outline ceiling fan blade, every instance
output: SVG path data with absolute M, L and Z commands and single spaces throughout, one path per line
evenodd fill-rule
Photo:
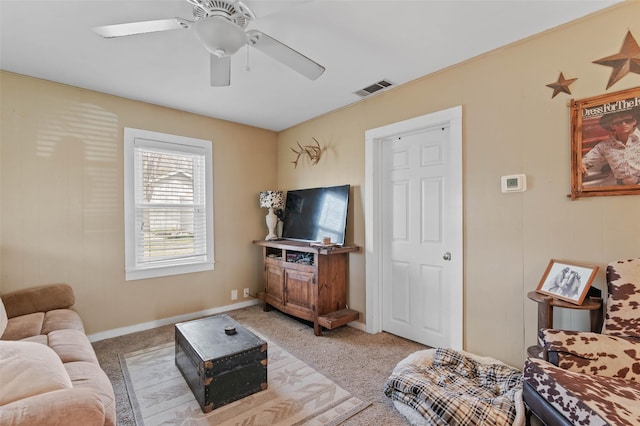
M 143 21 L 102 26 L 92 28 L 92 30 L 103 37 L 108 38 L 118 37 L 141 34 L 178 29 L 185 29 L 190 27 L 193 22 L 179 18 L 171 18 L 159 20 Z
M 210 85 L 214 87 L 222 87 L 230 85 L 230 74 L 231 56 L 228 55 L 220 57 L 214 54 L 210 54 Z
M 257 30 L 247 30 L 248 39 L 248 43 L 260 51 L 298 72 L 309 79 L 314 80 L 321 76 L 326 69 L 319 64 L 288 46 L 269 36 Z

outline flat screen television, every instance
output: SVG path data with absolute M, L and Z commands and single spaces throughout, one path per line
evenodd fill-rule
M 344 245 L 350 185 L 293 190 L 287 192 L 286 202 L 283 217 L 283 228 L 282 237 L 286 239 L 310 242 L 321 242 L 326 236 L 330 238 L 332 244 Z

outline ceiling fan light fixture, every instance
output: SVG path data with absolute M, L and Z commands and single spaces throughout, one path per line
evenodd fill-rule
M 213 16 L 197 20 L 192 26 L 197 37 L 209 52 L 219 57 L 227 55 L 232 55 L 247 43 L 247 36 L 244 30 L 224 17 L 220 16 Z
M 231 58 L 242 46 L 248 44 L 291 69 L 314 81 L 326 71 L 323 66 L 283 43 L 260 31 L 254 30 L 245 31 L 248 22 L 255 19 L 254 13 L 239 0 L 186 0 L 193 5 L 194 22 L 179 18 L 133 22 L 92 28 L 95 32 L 107 38 L 118 37 L 177 29 L 192 29 L 198 39 L 210 54 L 210 82 L 213 87 L 230 86 Z

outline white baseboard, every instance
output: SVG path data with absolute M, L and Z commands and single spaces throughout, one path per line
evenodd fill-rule
M 206 316 L 214 315 L 262 303 L 258 298 L 252 300 L 238 303 L 191 313 L 176 316 L 162 319 L 114 329 L 88 335 L 89 341 L 94 342 L 154 328 L 170 324 L 187 321 Z M 347 324 L 349 326 L 366 332 L 366 325 L 358 321 L 354 321 Z
M 354 321 L 347 324 L 349 326 L 362 331 L 367 332 L 365 324 L 357 321 Z
M 162 319 L 114 329 L 88 335 L 89 340 L 93 342 L 129 334 L 179 322 L 187 321 L 198 318 L 222 313 L 242 308 L 261 303 L 257 298 L 252 300 L 238 303 L 191 313 L 176 316 Z

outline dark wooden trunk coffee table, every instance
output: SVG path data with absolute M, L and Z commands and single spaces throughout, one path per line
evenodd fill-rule
M 267 343 L 239 324 L 226 314 L 175 324 L 175 362 L 201 407 L 203 412 L 207 412 L 267 388 Z

